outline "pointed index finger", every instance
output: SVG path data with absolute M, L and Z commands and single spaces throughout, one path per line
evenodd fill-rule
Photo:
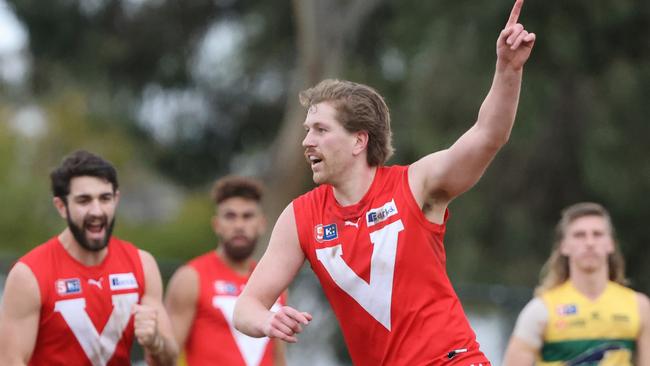
M 518 21 L 519 16 L 523 5 L 523 0 L 516 0 L 514 5 L 512 9 L 508 20 L 506 26 L 515 25 Z

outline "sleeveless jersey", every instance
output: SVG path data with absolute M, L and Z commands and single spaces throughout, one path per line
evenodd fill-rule
M 375 177 L 367 193 L 357 204 L 343 207 L 337 203 L 331 185 L 322 185 L 294 200 L 293 205 L 300 244 L 305 255 L 319 280 L 339 322 L 354 365 L 358 366 L 481 365 L 485 366 L 490 364 L 482 353 L 446 273 L 446 259 L 443 241 L 446 224 L 438 225 L 427 220 L 412 194 L 408 182 L 408 167 L 404 166 L 377 167 Z
M 186 358 L 189 366 L 216 365 L 243 366 L 272 366 L 274 358 L 274 348 L 268 337 L 256 338 L 248 337 L 234 328 L 233 321 L 233 313 L 236 300 L 248 280 L 248 276 L 241 276 L 230 268 L 212 251 L 196 258 L 187 264 L 198 272 L 199 284 L 199 295 L 197 300 L 195 317 L 188 336 L 185 347 Z
M 621 366 L 632 365 L 636 342 L 640 329 L 640 317 L 636 293 L 632 290 L 610 281 L 603 293 L 596 301 L 588 299 L 574 288 L 570 281 L 563 284 L 544 293 L 542 297 L 549 315 L 544 334 L 544 341 L 540 354 L 540 365 L 562 365 L 583 366 L 604 365 Z
M 112 237 L 107 247 L 108 252 L 102 263 L 96 266 L 85 266 L 72 257 L 64 248 L 56 236 L 26 254 L 19 261 L 27 265 L 35 276 L 40 290 L 41 304 L 39 325 L 36 343 L 29 365 L 46 365 L 50 366 L 77 365 L 107 366 L 130 365 L 130 352 L 134 336 L 133 320 L 131 313 L 133 304 L 138 303 L 144 292 L 144 278 L 142 265 L 138 249 L 131 244 Z

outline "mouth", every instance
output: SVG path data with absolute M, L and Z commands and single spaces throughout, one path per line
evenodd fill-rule
M 93 240 L 103 240 L 105 235 L 106 229 L 106 220 L 92 220 L 94 221 L 89 221 L 84 224 L 84 228 L 88 239 Z
M 321 164 L 323 160 L 321 156 L 311 153 L 306 153 L 305 155 L 308 163 L 309 163 L 312 169 L 316 168 L 317 167 Z

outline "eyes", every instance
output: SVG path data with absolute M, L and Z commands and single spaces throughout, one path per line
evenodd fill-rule
M 573 232 L 571 236 L 576 239 L 583 239 L 587 238 L 588 232 L 586 231 L 575 231 L 577 232 Z M 589 233 L 591 234 L 591 236 L 597 239 L 605 236 L 605 232 L 601 231 L 593 231 Z
M 93 201 L 93 197 L 89 195 L 78 195 L 80 196 L 76 196 L 73 200 L 74 202 L 80 205 L 85 205 L 89 204 Z M 112 193 L 103 193 L 105 194 L 101 194 L 98 198 L 99 203 L 109 203 L 113 201 L 115 197 L 116 196 Z
M 306 134 L 307 133 L 309 133 L 312 129 L 314 132 L 321 133 L 327 132 L 327 129 L 322 127 L 317 126 L 315 127 L 310 129 L 309 127 L 305 127 Z
M 235 220 L 239 218 L 240 218 L 246 221 L 252 219 L 256 216 L 255 212 L 245 212 L 241 214 L 239 214 L 235 212 L 229 212 L 231 211 L 224 213 L 222 217 L 225 220 L 230 220 L 228 221 Z

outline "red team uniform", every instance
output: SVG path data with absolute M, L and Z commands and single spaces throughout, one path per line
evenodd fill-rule
M 138 249 L 130 243 L 112 237 L 107 247 L 108 252 L 102 263 L 96 266 L 85 266 L 69 255 L 58 239 L 55 237 L 31 251 L 19 260 L 30 268 L 37 280 L 40 292 L 41 304 L 38 333 L 34 350 L 29 365 L 46 365 L 51 366 L 68 365 L 83 366 L 87 365 L 100 366 L 130 365 L 130 352 L 134 336 L 133 318 L 131 314 L 133 304 L 139 303 L 145 287 L 142 265 Z
M 188 265 L 195 269 L 199 277 L 199 296 L 197 300 L 195 317 L 185 346 L 186 358 L 189 366 L 216 365 L 241 366 L 272 366 L 274 358 L 274 345 L 267 337 L 259 338 L 248 337 L 235 329 L 232 320 L 236 300 L 248 280 L 249 276 L 241 276 L 230 268 L 212 251 L 190 261 Z
M 482 353 L 446 273 L 446 260 L 443 240 L 446 226 L 432 223 L 427 220 L 409 188 L 407 166 L 378 167 L 372 186 L 361 200 L 355 205 L 342 207 L 336 200 L 331 185 L 322 185 L 294 200 L 293 205 L 300 244 L 305 255 L 311 264 L 338 319 L 353 362 L 355 366 L 412 366 L 439 365 L 488 366 L 489 362 Z

